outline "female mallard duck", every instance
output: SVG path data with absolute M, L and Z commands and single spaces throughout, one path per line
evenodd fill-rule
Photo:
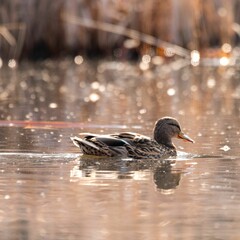
M 179 138 L 193 143 L 194 141 L 189 137 L 182 132 L 179 122 L 175 119 L 170 117 L 165 117 L 158 120 L 155 125 L 154 130 L 154 140 L 148 137 L 137 133 L 126 132 L 107 135 L 89 134 L 80 134 L 82 135 L 86 135 L 82 138 L 76 137 L 71 138 L 73 142 L 76 146 L 80 148 L 83 154 L 90 155 L 112 157 L 120 156 L 121 157 L 128 157 L 137 159 L 148 158 L 160 158 L 172 156 L 176 156 L 177 152 L 172 140 L 173 137 Z

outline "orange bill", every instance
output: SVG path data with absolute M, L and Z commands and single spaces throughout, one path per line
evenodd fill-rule
M 193 140 L 188 136 L 182 132 L 180 132 L 177 137 L 184 140 L 189 142 L 194 143 L 194 140 Z

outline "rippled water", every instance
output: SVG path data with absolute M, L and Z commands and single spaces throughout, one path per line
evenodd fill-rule
M 3 70 L 1 74 L 0 113 L 0 227 L 1 239 L 182 239 L 239 239 L 240 211 L 239 207 L 240 195 L 240 130 L 239 126 L 240 114 L 240 89 L 239 70 L 233 67 L 205 68 L 180 67 L 175 64 L 165 64 L 142 72 L 136 64 L 105 62 L 86 63 L 76 67 L 70 60 L 60 62 L 46 62 L 31 66 L 23 64 L 14 70 Z M 151 136 L 153 125 L 156 119 L 166 115 L 176 117 L 180 121 L 185 132 L 195 140 L 195 144 L 184 143 L 179 140 L 174 141 L 179 151 L 178 157 L 168 160 L 149 161 L 145 160 L 83 158 L 69 139 L 80 132 L 112 133 L 118 131 L 134 131 Z

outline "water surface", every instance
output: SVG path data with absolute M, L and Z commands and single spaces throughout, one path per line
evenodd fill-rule
M 240 194 L 240 160 L 239 156 L 240 132 L 239 126 L 240 114 L 240 92 L 239 69 L 231 67 L 182 67 L 177 64 L 163 64 L 141 72 L 137 64 L 109 62 L 85 62 L 79 66 L 68 60 L 59 62 L 45 62 L 32 65 L 23 64 L 14 70 L 4 69 L 1 74 L 0 115 L 0 224 L 1 239 L 163 239 L 239 239 L 240 212 L 239 208 Z M 175 144 L 180 152 L 178 157 L 169 160 L 143 161 L 133 161 L 129 159 L 107 159 L 83 158 L 69 138 L 81 132 L 111 133 L 121 131 L 133 131 L 151 136 L 154 122 L 159 118 L 166 115 L 175 117 L 181 122 L 183 130 L 196 141 L 195 145 L 174 139 Z

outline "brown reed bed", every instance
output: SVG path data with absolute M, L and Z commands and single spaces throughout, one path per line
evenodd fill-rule
M 201 51 L 207 55 L 209 49 L 220 49 L 226 43 L 233 47 L 239 45 L 240 33 L 240 2 L 224 0 L 205 0 L 201 1 L 191 0 L 167 1 L 153 0 L 144 0 L 140 1 L 132 0 L 127 1 L 115 0 L 84 1 L 74 0 L 69 1 L 59 0 L 55 1 L 41 0 L 25 0 L 21 1 L 15 0 L 1 0 L 0 7 L 0 58 L 5 59 L 17 59 L 22 58 L 39 59 L 58 56 L 82 54 L 92 56 L 113 56 L 117 58 L 126 58 L 130 56 L 140 56 L 144 54 L 155 55 L 164 55 L 167 49 L 182 57 L 190 57 L 190 51 L 195 50 Z

